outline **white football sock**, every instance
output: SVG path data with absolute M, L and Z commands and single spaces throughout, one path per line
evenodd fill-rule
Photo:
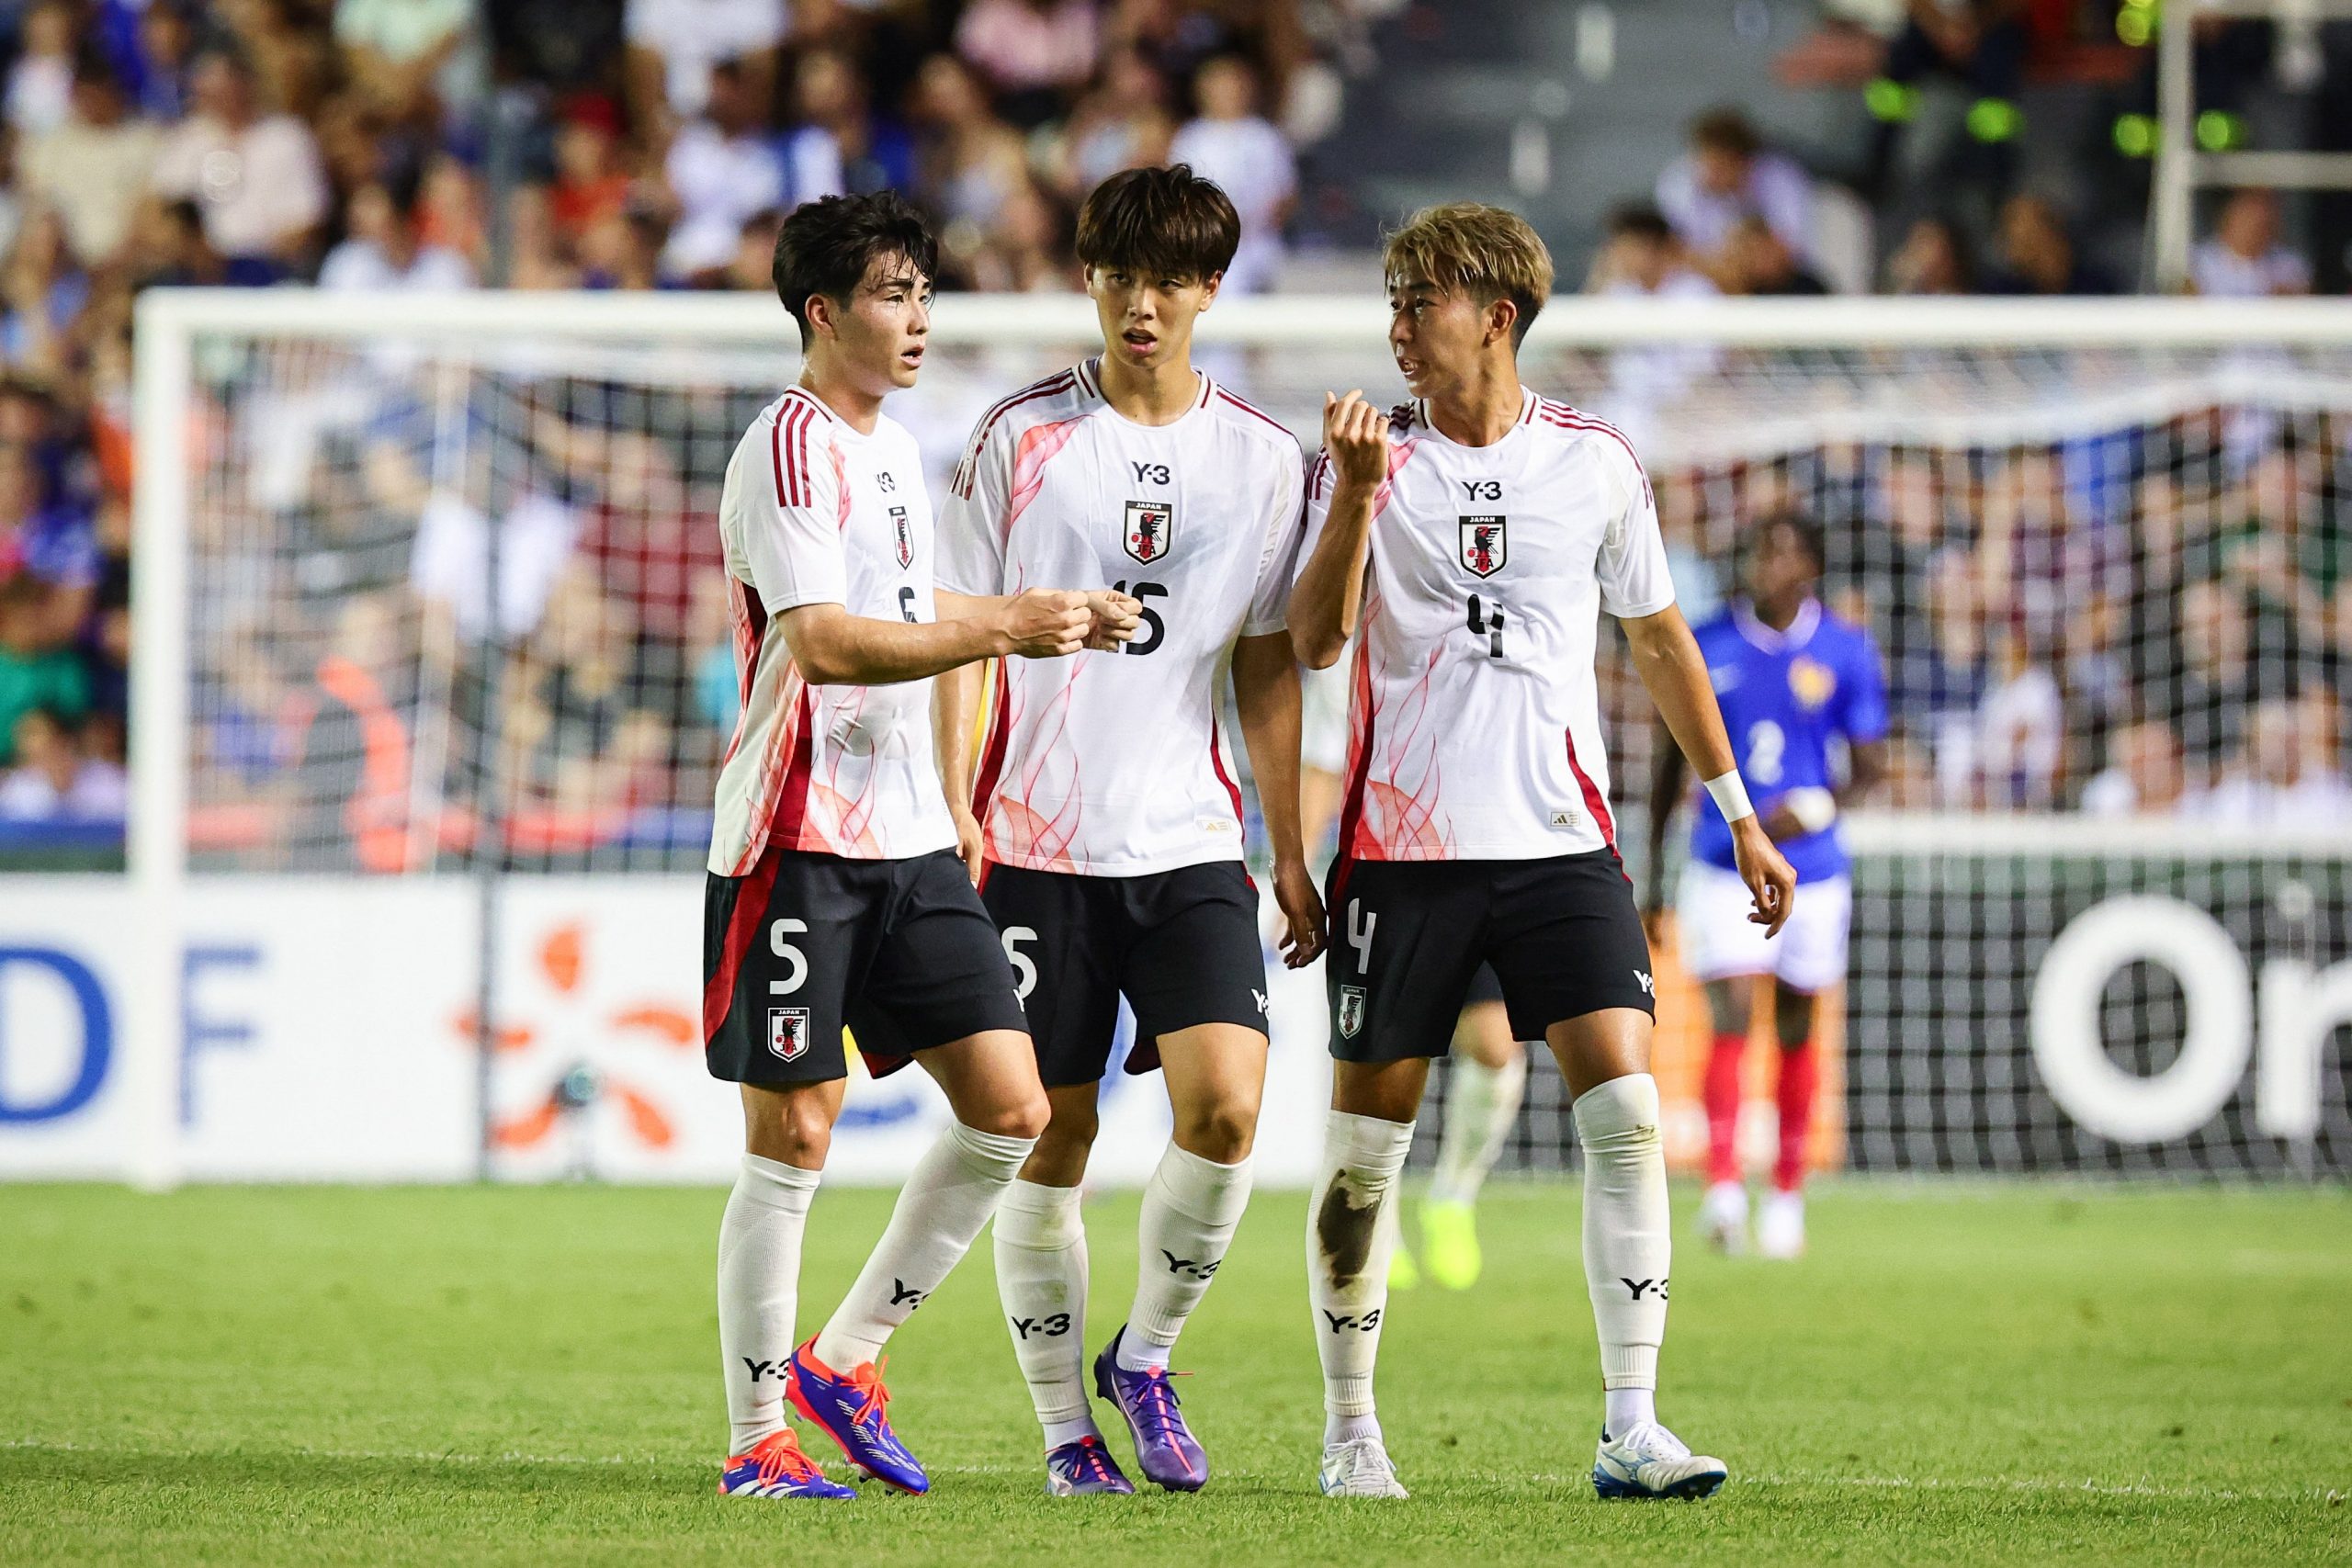
M 803 1231 L 821 1174 L 746 1153 L 721 1217 L 718 1256 L 718 1306 L 731 1457 L 747 1453 L 762 1439 L 786 1426 L 786 1368 L 795 1346 L 795 1315 Z
M 843 1373 L 875 1359 L 891 1334 L 944 1279 L 969 1248 L 1034 1147 L 1035 1140 L 984 1133 L 952 1122 L 908 1178 L 885 1232 L 855 1282 L 817 1338 L 814 1354 L 828 1369 Z
M 1427 1196 L 1430 1201 L 1473 1203 L 1515 1124 L 1523 1096 L 1528 1069 L 1524 1047 L 1516 1047 L 1503 1068 L 1492 1068 L 1466 1055 L 1457 1054 L 1451 1063 L 1440 1148 Z
M 1016 1179 L 1007 1190 L 993 1223 L 994 1258 L 999 1292 L 1021 1368 L 1049 1450 L 1084 1436 L 1100 1435 L 1091 1414 L 1083 1380 L 1084 1321 L 1089 1273 L 1080 1188 L 1056 1188 Z
M 1670 1247 L 1668 1188 L 1655 1078 L 1642 1072 L 1604 1082 L 1577 1098 L 1571 1110 L 1584 1156 L 1583 1258 L 1598 1334 L 1604 1389 L 1607 1393 L 1606 1429 L 1614 1435 L 1633 1421 L 1651 1419 L 1657 1359 L 1666 1325 Z
M 1137 1290 L 1116 1358 L 1124 1369 L 1136 1371 L 1166 1367 L 1183 1324 L 1206 1292 L 1247 1204 L 1251 1190 L 1251 1161 L 1223 1166 L 1170 1144 L 1148 1181 L 1141 1205 Z
M 1311 1304 L 1325 1385 L 1328 1445 L 1363 1432 L 1354 1424 L 1374 1414 L 1374 1372 L 1396 1228 L 1390 1217 L 1399 1174 L 1411 1144 L 1415 1125 L 1333 1111 L 1328 1113 L 1324 1159 L 1329 1173 L 1318 1185 L 1309 1203 L 1306 1245 Z

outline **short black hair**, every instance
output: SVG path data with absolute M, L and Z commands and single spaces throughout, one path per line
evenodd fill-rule
M 1182 163 L 1166 167 L 1137 167 L 1110 176 L 1087 196 L 1077 219 L 1075 250 L 1083 265 L 1205 282 L 1227 270 L 1238 244 L 1240 224 L 1235 207 L 1222 188 Z
M 1787 529 L 1793 536 L 1811 561 L 1816 575 L 1825 572 L 1827 565 L 1825 527 L 1819 519 L 1805 512 L 1789 509 L 1771 512 L 1759 519 L 1742 542 L 1744 548 L 1752 548 L 1760 544 L 1768 533 L 1776 528 Z
M 875 260 L 903 256 L 927 279 L 936 276 L 938 243 L 922 215 L 894 192 L 887 190 L 867 195 L 831 196 L 799 205 L 786 216 L 777 232 L 771 276 L 779 299 L 799 326 L 804 349 L 811 340 L 806 301 L 816 294 L 846 306 Z
M 1672 230 L 1665 216 L 1654 206 L 1639 201 L 1621 205 L 1611 210 L 1606 220 L 1606 231 L 1612 237 L 1630 237 L 1661 244 L 1671 238 Z

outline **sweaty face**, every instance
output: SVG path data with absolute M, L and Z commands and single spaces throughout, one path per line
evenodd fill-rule
M 863 390 L 876 395 L 914 386 L 923 359 L 933 295 L 931 279 L 905 256 L 891 255 L 873 260 L 844 310 L 837 301 L 826 300 L 838 354 Z
M 1457 290 L 1442 290 L 1425 282 L 1410 281 L 1396 286 L 1391 292 L 1392 323 L 1389 336 L 1393 355 L 1404 381 L 1416 397 L 1429 397 L 1465 378 L 1488 344 L 1492 321 L 1490 310 Z
M 1106 354 L 1134 369 L 1151 370 L 1187 359 L 1195 320 L 1215 299 L 1220 278 L 1214 276 L 1204 281 L 1114 265 L 1087 268 L 1087 290 L 1095 302 Z

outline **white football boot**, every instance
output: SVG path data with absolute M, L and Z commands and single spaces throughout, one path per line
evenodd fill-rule
M 1746 1250 L 1749 1199 L 1744 1184 L 1734 1181 L 1713 1183 L 1706 1190 L 1699 1213 L 1699 1227 L 1703 1238 L 1728 1255 L 1736 1255 Z
M 1763 1258 L 1778 1260 L 1792 1259 L 1802 1255 L 1805 1247 L 1804 1200 L 1800 1192 L 1776 1190 L 1766 1199 L 1759 1213 L 1757 1229 L 1758 1250 Z
M 1326 1496 L 1404 1499 L 1409 1495 L 1399 1481 L 1380 1436 L 1366 1436 L 1326 1446 L 1317 1477 L 1319 1488 Z
M 1603 1499 L 1696 1499 L 1712 1495 L 1725 1481 L 1728 1470 L 1719 1459 L 1692 1455 L 1689 1448 L 1662 1426 L 1647 1421 L 1636 1423 L 1613 1438 L 1604 1438 L 1599 1446 L 1592 1478 L 1597 1494 Z

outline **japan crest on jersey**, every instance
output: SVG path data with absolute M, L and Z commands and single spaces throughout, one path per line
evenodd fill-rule
M 769 1008 L 768 1012 L 769 1033 L 768 1047 L 773 1055 L 786 1062 L 796 1061 L 805 1055 L 810 1043 L 810 1013 L 808 1008 Z
M 1489 577 L 1508 561 L 1507 521 L 1502 514 L 1461 515 L 1458 521 L 1460 558 L 1464 566 L 1482 579 Z
M 1340 989 L 1340 1002 L 1337 1025 L 1341 1037 L 1351 1039 L 1359 1032 L 1363 1021 L 1366 1005 L 1366 991 L 1364 987 L 1343 985 Z
M 888 509 L 894 527 L 897 558 L 902 568 L 911 565 L 912 552 L 910 528 L 907 509 L 902 505 L 893 505 Z
M 1124 546 L 1126 553 L 1140 564 L 1154 565 L 1167 554 L 1172 543 L 1172 508 L 1165 502 L 1130 500 L 1125 503 Z

